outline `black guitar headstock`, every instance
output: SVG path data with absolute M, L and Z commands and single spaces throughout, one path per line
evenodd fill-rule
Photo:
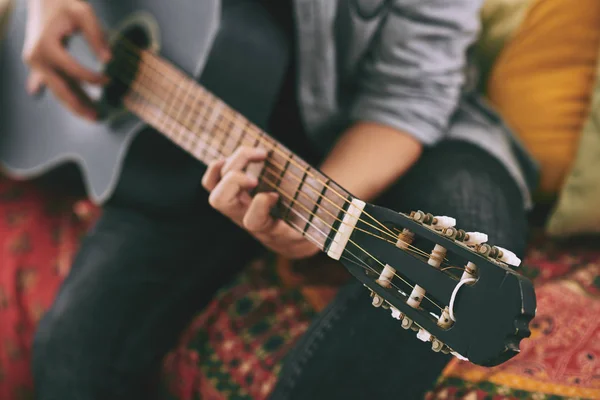
M 486 234 L 459 230 L 452 218 L 435 216 L 419 211 L 407 215 L 366 203 L 339 260 L 371 291 L 373 306 L 385 308 L 406 329 L 413 329 L 419 339 L 431 342 L 433 351 L 448 353 L 482 366 L 494 366 L 504 362 L 518 354 L 520 341 L 530 336 L 529 323 L 536 313 L 536 297 L 531 281 L 510 269 L 519 265 L 521 261 L 510 251 L 487 243 Z

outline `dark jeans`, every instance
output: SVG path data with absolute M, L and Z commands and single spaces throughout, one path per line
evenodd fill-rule
M 258 247 L 250 237 L 209 207 L 206 196 L 199 183 L 203 168 L 175 149 L 160 154 L 133 149 L 121 184 L 113 200 L 106 205 L 101 219 L 85 239 L 73 266 L 52 307 L 42 320 L 35 338 L 33 366 L 38 398 L 44 400 L 121 400 L 148 399 L 158 376 L 161 359 L 193 316 L 207 303 L 216 290 L 252 256 Z M 273 399 L 283 399 L 420 398 L 433 382 L 449 359 L 430 350 L 429 346 L 417 340 L 412 331 L 404 331 L 388 312 L 371 307 L 367 290 L 355 281 L 343 288 L 327 310 L 320 315 L 295 349 L 287 358 Z M 522 255 L 526 240 L 526 218 L 520 193 L 502 166 L 482 151 L 464 143 L 446 142 L 426 151 L 417 165 L 377 202 L 401 211 L 420 209 L 440 215 L 455 216 L 462 228 L 489 233 L 490 241 Z M 147 134 L 148 142 L 156 141 L 164 149 L 166 144 Z

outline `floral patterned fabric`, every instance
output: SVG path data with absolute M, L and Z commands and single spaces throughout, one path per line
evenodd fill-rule
M 306 329 L 314 316 L 335 294 L 337 287 L 350 277 L 338 264 L 312 263 L 290 264 L 271 256 L 254 261 L 232 282 L 220 291 L 212 303 L 195 318 L 181 338 L 179 345 L 168 354 L 164 363 L 163 395 L 169 399 L 266 399 L 274 384 L 284 356 Z M 595 250 L 598 241 L 556 244 L 539 237 L 533 243 L 522 270 L 537 281 L 538 313 L 532 324 L 532 337 L 522 343 L 522 354 L 499 367 L 486 369 L 457 361 L 451 362 L 437 384 L 427 396 L 428 400 L 453 399 L 600 399 L 600 250 Z M 30 183 L 19 183 L 0 177 L 0 399 L 15 400 L 32 398 L 33 389 L 29 363 L 32 338 L 37 321 L 50 304 L 60 283 L 67 272 L 80 238 L 97 216 L 97 209 L 84 202 L 45 192 Z

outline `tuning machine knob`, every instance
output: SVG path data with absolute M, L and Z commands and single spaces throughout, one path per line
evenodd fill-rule
M 508 250 L 498 246 L 492 246 L 488 244 L 484 244 L 479 247 L 478 252 L 482 255 L 484 255 L 488 257 L 505 263 L 514 267 L 518 267 L 521 263 L 521 260 L 512 252 Z
M 404 316 L 404 314 L 397 309 L 392 306 L 391 308 L 390 306 L 392 318 L 399 320 L 402 320 Z
M 456 224 L 456 219 L 446 216 L 434 216 L 431 225 L 437 230 L 442 230 L 447 228 L 454 227 Z
M 480 245 L 488 241 L 488 235 L 484 233 L 476 232 L 467 232 L 462 242 L 469 246 L 475 246 Z
M 521 263 L 521 259 L 517 257 L 514 253 L 508 250 L 498 246 L 496 246 L 500 251 L 501 255 L 497 258 L 500 260 L 511 266 L 518 267 Z

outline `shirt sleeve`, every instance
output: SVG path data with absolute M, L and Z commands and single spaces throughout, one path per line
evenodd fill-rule
M 438 141 L 444 136 L 451 116 L 457 107 L 465 80 L 468 49 L 476 38 L 479 31 L 479 13 L 482 0 L 393 0 L 388 14 L 375 37 L 357 73 L 357 92 L 350 109 L 350 118 L 355 121 L 368 121 L 388 125 L 411 135 L 424 144 L 429 145 Z

